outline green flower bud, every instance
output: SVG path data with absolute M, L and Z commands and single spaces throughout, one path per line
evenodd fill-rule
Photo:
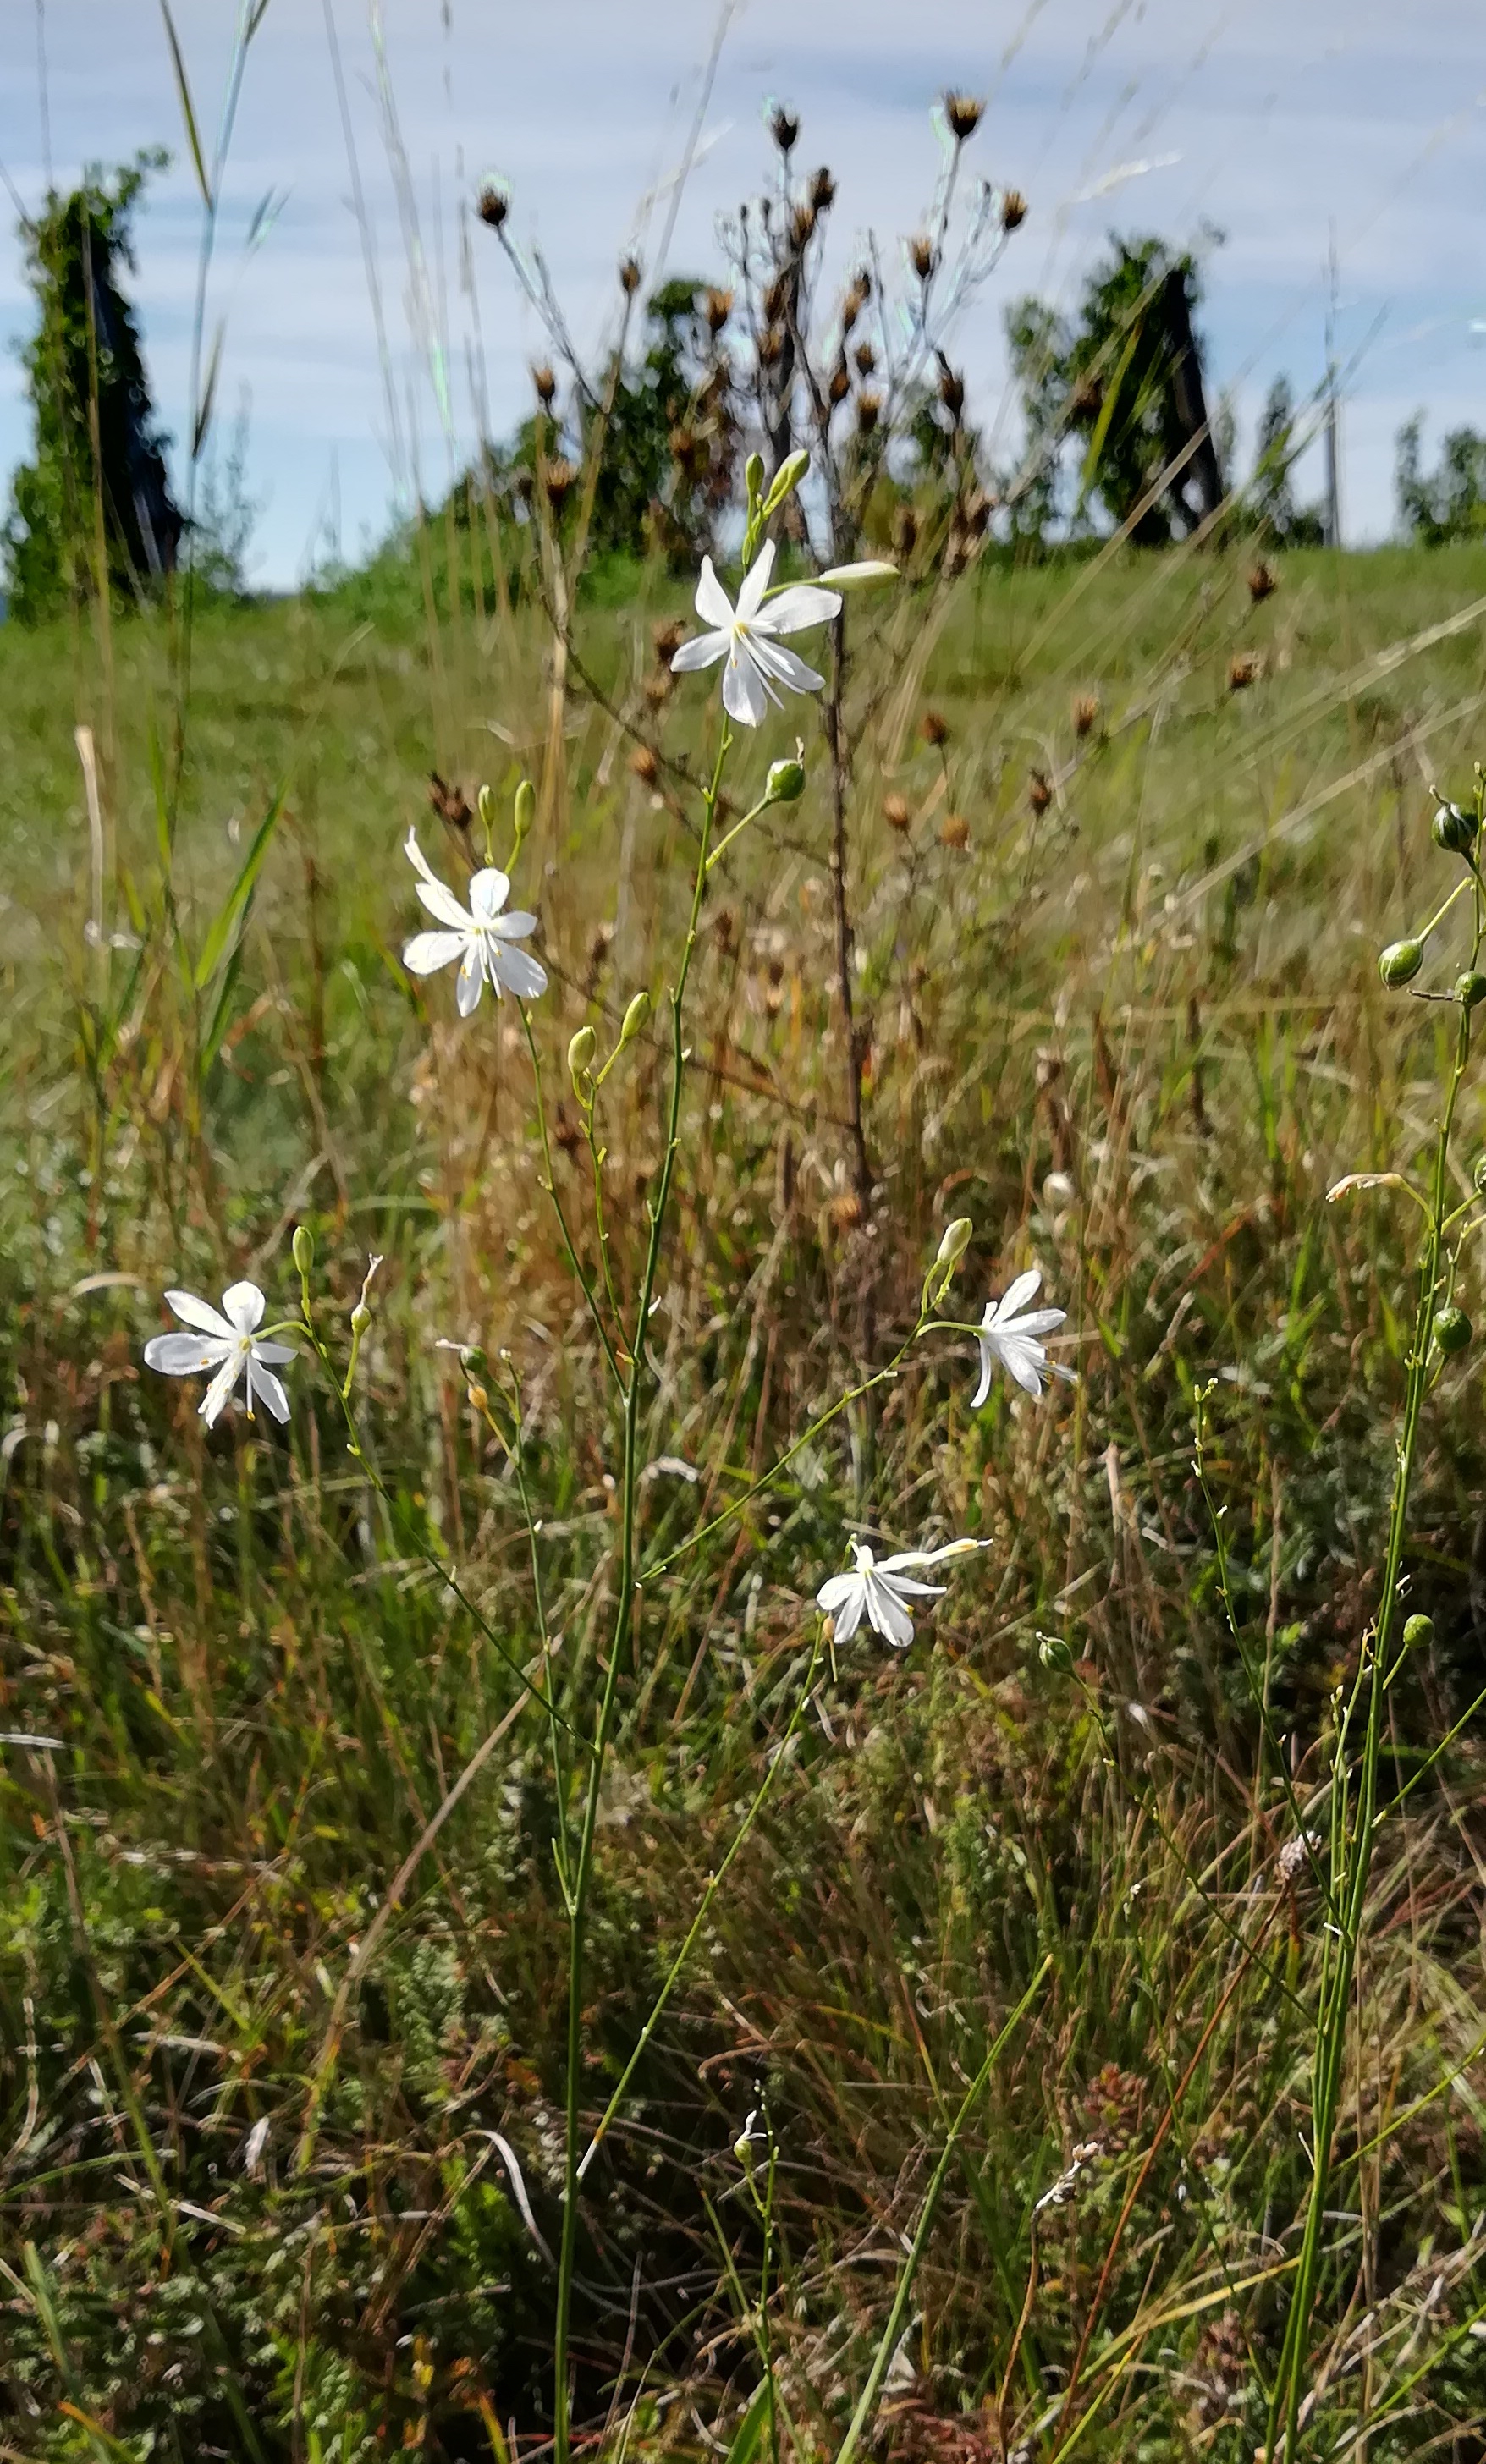
M 973 1233 L 973 1223 L 970 1218 L 958 1218 L 952 1220 L 944 1230 L 935 1260 L 936 1266 L 951 1270 L 964 1255 Z
M 1039 1639 L 1039 1659 L 1043 1667 L 1055 1674 L 1068 1674 L 1074 1665 L 1072 1649 L 1063 1638 L 1044 1634 Z
M 589 1075 L 596 1048 L 596 1036 L 591 1026 L 585 1024 L 574 1033 L 567 1047 L 567 1064 L 570 1075 L 576 1087 L 580 1080 Z
M 313 1236 L 308 1226 L 300 1224 L 293 1233 L 292 1253 L 295 1265 L 301 1277 L 307 1276 L 313 1267 L 315 1253 L 315 1247 Z
M 796 489 L 810 468 L 810 454 L 804 451 L 797 451 L 789 455 L 775 475 L 764 506 L 765 518 L 777 510 Z
M 623 1048 L 641 1032 L 651 1013 L 651 1000 L 649 994 L 642 990 L 634 995 L 627 1007 L 620 1032 L 619 1048 Z
M 1395 988 L 1408 983 L 1421 971 L 1424 956 L 1424 944 L 1416 938 L 1407 938 L 1388 945 L 1380 955 L 1378 964 L 1380 977 L 1385 985 Z
M 359 1302 L 351 1312 L 350 1325 L 353 1334 L 360 1336 L 368 1329 L 372 1321 L 372 1313 L 365 1302 Z
M 1486 974 L 1473 970 L 1462 973 L 1456 979 L 1453 989 L 1454 998 L 1467 1009 L 1473 1009 L 1486 999 Z
M 762 455 L 755 451 L 747 457 L 744 474 L 746 496 L 750 505 L 757 502 L 762 494 L 765 477 L 765 466 Z
M 1404 1626 L 1402 1639 L 1404 1646 L 1410 1649 L 1425 1646 L 1433 1639 L 1433 1621 L 1428 1615 L 1418 1614 L 1408 1617 Z
M 488 843 L 493 825 L 494 810 L 494 799 L 489 783 L 482 783 L 478 789 L 477 803 L 477 814 Z
M 771 803 L 792 803 L 802 796 L 806 782 L 806 773 L 803 763 L 796 759 L 775 761 L 768 771 L 765 787 L 765 801 Z
M 1478 831 L 1475 817 L 1453 803 L 1442 803 L 1436 811 L 1431 824 L 1431 834 L 1436 844 L 1444 850 L 1467 856 L 1473 848 Z
M 533 825 L 536 814 L 536 800 L 535 789 L 529 780 L 522 780 L 517 788 L 514 806 L 514 833 L 513 863 Z
M 1486 1196 L 1486 1153 L 1478 1158 L 1473 1173 L 1473 1185 L 1477 1195 Z
M 1442 1353 L 1453 1355 L 1463 1352 L 1472 1341 L 1473 1326 L 1466 1312 L 1453 1304 L 1437 1312 L 1433 1321 L 1432 1331 L 1434 1341 Z

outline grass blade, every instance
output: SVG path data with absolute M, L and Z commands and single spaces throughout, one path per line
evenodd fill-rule
M 161 0 L 162 9 L 179 99 L 190 152 L 202 196 L 209 211 L 213 210 L 214 203 L 182 52 L 167 0 Z

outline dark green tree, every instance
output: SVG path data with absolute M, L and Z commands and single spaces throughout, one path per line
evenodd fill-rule
M 1032 297 L 1014 303 L 1006 320 L 1013 365 L 1021 389 L 1029 441 L 1029 469 L 1019 494 L 1026 518 L 1049 518 L 1058 494 L 1058 465 L 1067 441 L 1084 439 L 1074 519 L 1094 498 L 1137 545 L 1158 545 L 1187 536 L 1215 514 L 1222 499 L 1222 478 L 1205 399 L 1201 349 L 1192 321 L 1202 297 L 1195 259 L 1154 237 L 1112 241 L 1109 256 L 1090 275 L 1076 317 L 1067 319 Z
M 91 165 L 78 189 L 49 196 L 40 216 L 22 225 L 28 278 L 37 309 L 37 328 L 20 352 L 34 423 L 33 458 L 16 473 L 2 542 L 11 612 L 23 621 L 36 621 L 100 586 L 100 552 L 109 589 L 131 601 L 151 591 L 175 565 L 183 527 L 170 490 L 135 319 L 120 277 L 134 271 L 130 224 L 148 172 L 164 165 L 165 154 L 153 150 L 110 172 Z
M 1421 462 L 1423 414 L 1418 414 L 1398 432 L 1395 484 L 1401 522 L 1406 534 L 1426 546 L 1486 536 L 1486 436 L 1465 427 L 1449 432 L 1442 440 L 1438 464 L 1433 472 L 1424 472 Z

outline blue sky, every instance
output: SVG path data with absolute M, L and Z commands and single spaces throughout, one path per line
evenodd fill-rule
M 1213 378 L 1231 391 L 1245 449 L 1270 378 L 1284 368 L 1303 393 L 1321 373 L 1328 239 L 1337 234 L 1342 356 L 1358 355 L 1343 423 L 1343 518 L 1350 538 L 1379 538 L 1392 526 L 1393 434 L 1417 407 L 1431 427 L 1486 423 L 1485 60 L 1476 8 L 1430 0 L 1407 12 L 1374 0 L 1023 0 L 993 10 L 983 0 L 743 0 L 728 11 L 697 163 L 676 203 L 670 269 L 718 269 L 717 216 L 761 186 L 768 162 L 760 112 L 768 96 L 787 97 L 802 118 L 801 163 L 829 162 L 839 183 L 834 226 L 843 259 L 868 226 L 887 244 L 919 227 L 940 159 L 928 107 L 947 83 L 989 97 L 972 166 L 1028 193 L 1032 213 L 954 339 L 982 423 L 1009 422 L 1000 308 L 1028 288 L 1068 299 L 1111 225 L 1192 241 L 1209 224 L 1227 235 L 1207 259 L 1205 322 Z M 271 0 L 249 59 L 228 170 L 209 315 L 227 323 L 218 404 L 229 418 L 247 395 L 257 581 L 292 583 L 333 524 L 348 555 L 381 530 L 416 471 L 435 490 L 471 442 L 481 386 L 498 432 L 524 412 L 543 335 L 497 247 L 460 209 L 484 174 L 511 182 L 514 232 L 543 251 L 580 348 L 597 345 L 615 312 L 614 262 L 633 238 L 652 274 L 720 17 L 703 0 Z M 48 137 L 55 180 L 163 141 L 175 156 L 140 223 L 137 295 L 156 395 L 175 434 L 185 431 L 200 203 L 185 148 L 159 0 L 8 0 L 0 65 L 0 163 L 26 206 L 45 189 Z M 232 44 L 236 0 L 176 0 L 175 16 L 202 123 L 214 128 Z M 335 24 L 388 347 L 380 358 L 326 20 Z M 0 473 L 25 452 L 28 431 L 12 352 L 0 364 Z M 19 244 L 9 231 L 0 253 L 0 330 L 11 342 L 28 322 Z M 249 255 L 243 241 L 267 193 L 284 197 L 268 237 Z M 448 367 L 447 416 L 430 374 L 431 336 Z M 43 117 L 37 34 L 44 36 L 48 111 Z

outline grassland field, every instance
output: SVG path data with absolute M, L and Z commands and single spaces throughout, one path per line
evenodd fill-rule
M 1032 1986 L 948 2184 L 886 2388 L 876 2453 L 1253 2464 L 1306 2184 L 1310 2012 L 1325 1943 L 1297 1817 L 1378 1593 L 1408 1336 L 1413 1230 L 1386 1186 L 1326 1201 L 1343 1175 L 1412 1171 L 1426 1153 L 1455 1014 L 1451 921 L 1411 990 L 1386 990 L 1376 954 L 1438 906 L 1454 876 L 1429 831 L 1433 787 L 1465 797 L 1486 753 L 1486 548 L 1273 558 L 1257 602 L 1244 546 L 1012 565 L 851 604 L 846 866 L 870 1193 L 858 1183 L 836 967 L 827 763 L 802 702 L 748 741 L 727 789 L 736 819 L 767 762 L 805 742 L 803 799 L 763 816 L 708 880 L 692 997 L 677 1233 L 649 1332 L 645 1590 L 604 1788 L 586 2088 L 601 2113 L 709 1876 L 786 1738 L 767 1797 L 587 2179 L 576 2365 L 587 2453 L 724 2453 L 757 2376 L 762 2238 L 734 2148 L 745 2114 L 765 2104 L 779 2161 L 765 2307 L 789 2455 L 832 2453 L 950 2108 Z M 588 1224 L 592 1168 L 563 1060 L 646 988 L 656 999 L 604 1091 L 603 1186 L 616 1275 L 632 1288 L 660 1149 L 670 960 L 718 710 L 703 679 L 665 677 L 654 628 L 690 615 L 676 577 L 636 566 L 582 605 L 563 652 L 492 581 L 426 602 L 351 589 L 196 615 L 184 703 L 181 629 L 163 615 L 0 632 L 0 2455 L 338 2460 L 416 2450 L 431 2459 L 543 2449 L 558 2227 L 565 1931 L 547 1736 L 512 1664 L 545 1649 L 581 1701 L 600 1676 L 614 1579 L 615 1416 L 543 1184 L 530 1056 L 514 1004 L 460 1025 L 449 985 L 399 962 L 417 915 L 405 838 L 452 879 L 473 859 L 429 787 L 497 810 L 498 861 L 522 776 L 539 817 L 514 872 L 551 989 L 529 1012 L 551 1129 L 550 1167 L 575 1222 Z M 1486 1442 L 1477 1343 L 1442 1366 L 1428 1404 L 1407 1576 L 1435 1624 L 1387 1706 L 1389 1812 L 1369 1895 L 1306 2415 L 1315 2453 L 1371 2459 L 1486 2454 Z M 235 1417 L 207 1435 L 183 1387 L 142 1367 L 166 1287 L 256 1281 L 294 1310 L 294 1227 L 308 1225 L 322 1322 L 341 1346 L 372 1253 L 382 1264 L 361 1365 L 364 1458 L 307 1352 L 287 1429 Z M 974 1345 L 945 1335 L 762 1480 L 830 1401 L 892 1359 L 946 1221 L 974 1220 L 957 1290 L 970 1313 L 1031 1264 L 1068 1312 L 1076 1374 L 1037 1403 L 1003 1384 L 974 1412 Z M 841 1650 L 790 1727 L 820 1585 L 860 1529 L 899 1549 L 968 1532 L 992 1544 L 920 1623 L 912 1650 Z M 1461 1197 L 1486 1144 L 1481 1084 L 1462 1097 Z M 491 1365 L 488 1414 L 440 1340 L 479 1345 Z M 1479 1252 L 1462 1248 L 1455 1295 L 1486 1329 Z

